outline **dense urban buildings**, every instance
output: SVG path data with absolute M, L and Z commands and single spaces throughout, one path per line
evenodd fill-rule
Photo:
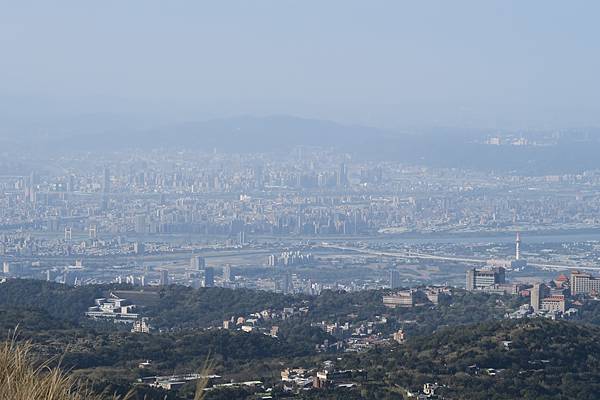
M 0 336 L 0 400 L 594 400 L 600 398 L 600 38 L 600 2 L 497 1 L 474 2 L 344 1 L 143 1 L 2 3 L 0 27 Z
M 93 155 L 77 151 L 68 157 L 48 156 L 42 162 L 28 158 L 6 157 L 6 174 L 0 176 L 0 295 L 22 285 L 42 285 L 29 292 L 36 305 L 20 295 L 4 298 L 6 325 L 16 321 L 14 313 L 24 313 L 49 330 L 37 338 L 48 355 L 62 346 L 61 338 L 112 355 L 116 348 L 134 358 L 111 365 L 102 358 L 85 355 L 86 364 L 66 346 L 64 352 L 96 373 L 101 368 L 137 390 L 159 390 L 157 399 L 187 393 L 199 381 L 206 381 L 208 393 L 235 393 L 246 399 L 282 396 L 357 394 L 381 384 L 378 373 L 362 363 L 379 354 L 401 358 L 397 345 L 423 355 L 430 350 L 417 350 L 421 340 L 471 342 L 460 339 L 466 330 L 483 338 L 489 323 L 500 323 L 479 353 L 486 355 L 493 343 L 505 355 L 518 348 L 520 332 L 572 321 L 594 324 L 600 285 L 597 262 L 600 256 L 598 170 L 546 175 L 422 165 L 362 158 L 348 152 L 317 146 L 299 146 L 284 152 L 212 152 L 183 149 L 134 150 Z M 438 372 L 402 383 L 406 398 L 435 398 L 451 391 L 454 380 Z M 503 376 L 499 365 L 474 360 L 459 372 L 472 379 Z M 218 373 L 197 374 L 208 354 L 199 348 L 217 352 Z M 554 145 L 547 141 L 487 142 L 481 146 L 540 147 Z M 545 365 L 538 357 L 511 363 L 529 368 L 512 372 L 517 378 Z M 389 381 L 400 382 L 393 368 L 384 374 Z M 453 329 L 450 340 L 434 336 Z M 18 320 L 30 325 L 32 319 L 19 314 Z M 134 353 L 120 349 L 120 345 L 138 349 Z M 261 371 L 253 366 L 261 359 Z

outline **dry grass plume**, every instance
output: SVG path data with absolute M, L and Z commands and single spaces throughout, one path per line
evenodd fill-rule
M 13 339 L 0 343 L 0 400 L 102 400 L 102 397 L 91 392 L 59 368 L 50 366 L 48 362 L 35 366 L 31 352 L 31 345 L 27 343 L 20 343 Z M 120 398 L 115 396 L 113 400 L 127 400 L 132 397 L 128 395 Z

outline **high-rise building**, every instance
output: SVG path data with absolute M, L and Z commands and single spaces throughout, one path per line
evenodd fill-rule
M 148 233 L 148 225 L 146 215 L 142 214 L 135 216 L 135 225 L 134 227 L 135 233 L 140 234 L 144 234 Z
M 204 271 L 204 287 L 214 287 L 214 269 L 211 267 L 206 267 Z
M 134 242 L 133 248 L 134 252 L 134 254 L 139 255 L 143 255 L 145 252 L 145 246 L 143 242 Z
M 75 190 L 75 176 L 71 174 L 72 175 L 69 175 L 67 183 L 67 192 L 74 192 Z
M 97 226 L 95 225 L 91 225 L 89 228 L 89 235 L 90 239 L 96 239 L 97 237 Z
M 258 189 L 262 189 L 264 186 L 264 180 L 263 169 L 261 165 L 256 165 L 253 170 L 253 174 L 256 186 Z
M 206 265 L 205 258 L 201 256 L 195 255 L 191 257 L 190 262 L 190 269 L 198 271 L 203 270 L 205 269 Z
M 600 293 L 600 277 L 595 277 L 589 274 L 578 271 L 572 271 L 570 283 L 571 295 L 578 295 L 583 294 L 587 295 L 592 294 L 596 294 Z
M 229 265 L 225 265 L 223 268 L 223 280 L 226 284 L 227 283 L 231 282 L 231 266 Z
M 290 273 L 289 272 L 284 274 L 282 284 L 282 288 L 281 288 L 284 294 L 288 294 L 293 293 L 294 289 L 294 287 L 292 277 Z
M 348 172 L 347 167 L 345 163 L 341 163 L 340 166 L 338 173 L 337 171 L 336 180 L 336 185 L 339 187 L 343 187 L 347 185 L 348 183 Z
M 109 205 L 109 195 L 111 190 L 111 186 L 110 171 L 108 167 L 105 167 L 103 172 L 102 193 L 102 209 L 107 209 Z
M 505 270 L 502 266 L 497 268 L 480 268 L 482 269 L 473 268 L 468 270 L 466 276 L 466 289 L 469 291 L 481 290 L 497 284 L 505 284 Z
M 29 182 L 29 186 L 32 187 L 36 186 L 38 184 L 38 180 L 37 175 L 35 171 L 33 171 L 30 173 Z
M 103 188 L 103 193 L 106 194 L 110 193 L 111 189 L 110 171 L 108 167 L 105 167 L 103 171 L 103 183 L 102 190 Z
M 547 294 L 548 288 L 543 284 L 535 284 L 530 291 L 530 302 L 531 306 L 535 311 L 539 311 L 542 305 L 542 301 Z
M 26 196 L 29 200 L 30 202 L 35 203 L 36 201 L 36 192 L 38 183 L 37 174 L 33 171 L 32 171 L 28 180 L 28 184 L 26 186 Z
M 159 285 L 164 286 L 170 285 L 169 284 L 169 279 L 168 270 L 164 269 L 160 271 L 160 276 Z
M 391 270 L 390 272 L 389 283 L 391 289 L 395 289 L 401 287 L 400 276 L 400 275 L 399 271 L 395 270 Z

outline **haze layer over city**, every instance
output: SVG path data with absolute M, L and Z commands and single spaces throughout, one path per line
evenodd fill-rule
M 600 110 L 598 5 L 590 0 L 569 4 L 554 1 L 308 2 L 263 0 L 211 2 L 76 2 L 3 4 L 0 22 L 0 259 L 0 327 L 5 339 L 0 346 L 0 398 L 23 399 L 516 399 L 595 399 L 600 388 L 600 302 Z

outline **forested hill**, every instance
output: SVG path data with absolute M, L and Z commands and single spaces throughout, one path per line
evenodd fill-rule
M 237 290 L 214 287 L 197 289 L 174 285 L 162 288 L 146 288 L 141 293 L 139 288 L 133 288 L 126 285 L 101 285 L 69 286 L 44 281 L 12 279 L 0 284 L 0 324 L 6 319 L 10 323 L 19 322 L 18 314 L 27 322 L 51 320 L 55 323 L 61 322 L 78 323 L 85 319 L 85 311 L 94 304 L 94 299 L 106 296 L 111 292 L 118 294 L 138 305 L 140 314 L 151 318 L 155 327 L 197 328 L 221 324 L 224 319 L 269 309 L 281 309 L 301 302 L 303 298 L 268 292 L 243 289 Z M 152 294 L 155 301 L 149 302 L 139 301 L 143 293 Z M 34 320 L 27 316 L 34 312 L 38 317 Z M 137 294 L 131 299 L 127 298 L 133 293 Z M 21 328 L 29 328 L 27 324 Z
M 507 296 L 492 296 L 481 293 L 472 293 L 456 290 L 451 299 L 442 301 L 438 306 L 390 309 L 383 307 L 382 296 L 389 291 L 377 290 L 354 292 L 324 291 L 318 296 L 293 295 L 244 289 L 206 288 L 195 289 L 176 285 L 160 288 L 133 288 L 126 285 L 90 285 L 75 287 L 42 281 L 26 280 L 10 280 L 0 285 L 0 312 L 11 310 L 12 316 L 7 323 L 18 321 L 18 312 L 22 314 L 24 321 L 30 320 L 27 313 L 34 312 L 56 322 L 81 323 L 88 307 L 94 304 L 94 298 L 106 296 L 112 291 L 140 306 L 139 311 L 142 316 L 149 317 L 153 326 L 158 329 L 195 329 L 221 325 L 224 320 L 266 310 L 281 310 L 285 307 L 305 307 L 309 310 L 306 318 L 314 322 L 328 321 L 341 323 L 372 320 L 379 315 L 387 315 L 390 320 L 415 322 L 404 327 L 411 335 L 431 333 L 440 327 L 475 323 L 490 320 L 502 319 L 507 311 L 518 307 L 523 299 Z M 152 294 L 152 302 L 145 302 L 143 293 Z M 22 328 L 29 328 L 26 323 Z
M 598 327 L 563 321 L 552 321 L 543 319 L 490 322 L 463 327 L 449 327 L 431 335 L 413 338 L 391 352 L 374 351 L 359 357 L 347 358 L 347 366 L 366 368 L 370 371 L 371 378 L 377 376 L 389 386 L 398 386 L 411 390 L 418 390 L 426 382 L 436 382 L 441 385 L 439 392 L 444 398 L 455 399 L 587 399 L 597 399 L 600 392 L 600 331 Z
M 94 286 L 72 287 L 40 281 L 10 280 L 0 285 L 0 333 L 4 335 L 19 325 L 19 339 L 30 341 L 40 356 L 60 360 L 63 366 L 101 388 L 116 384 L 126 393 L 139 376 L 189 372 L 201 368 L 207 357 L 212 357 L 216 374 L 246 379 L 264 379 L 271 384 L 276 384 L 283 367 L 317 368 L 322 360 L 336 358 L 337 368 L 366 370 L 368 378 L 355 389 L 331 389 L 302 393 L 300 398 L 339 399 L 398 399 L 402 392 L 418 392 L 426 382 L 441 384 L 438 393 L 445 399 L 596 399 L 600 389 L 600 327 L 594 324 L 600 322 L 600 303 L 592 302 L 583 308 L 579 320 L 555 322 L 543 319 L 504 320 L 505 313 L 518 307 L 525 299 L 514 296 L 502 296 L 456 290 L 437 305 L 430 304 L 409 308 L 387 309 L 382 305 L 382 295 L 390 291 L 335 292 L 326 290 L 318 296 L 289 296 L 269 292 L 215 288 L 194 289 L 178 286 L 144 289 L 153 293 L 153 301 L 140 306 L 141 315 L 150 317 L 151 324 L 169 329 L 157 329 L 148 335 L 134 334 L 119 324 L 91 322 L 85 319 L 84 312 L 94 299 L 114 289 L 142 300 L 141 292 L 126 286 Z M 403 345 L 390 341 L 360 353 L 341 352 L 333 354 L 318 352 L 317 345 L 338 340 L 314 324 L 322 322 L 361 325 L 375 320 L 384 314 L 386 321 L 378 327 L 382 338 L 388 338 L 401 327 L 409 338 Z M 268 309 L 277 311 L 289 307 L 309 309 L 290 318 L 266 321 L 264 328 L 268 334 L 272 323 L 280 328 L 276 338 L 258 332 L 245 333 L 240 330 L 216 329 L 224 319 Z M 151 370 L 137 368 L 138 363 L 151 359 Z M 164 399 L 163 392 L 148 398 Z M 172 392 L 172 399 L 186 398 Z
M 44 313 L 53 319 L 74 322 L 80 320 L 89 306 L 93 305 L 94 298 L 101 297 L 108 287 L 99 285 L 89 285 L 77 287 L 72 287 L 60 284 L 42 281 L 13 279 L 0 284 L 0 308 L 10 309 L 14 311 L 25 310 L 33 310 Z

